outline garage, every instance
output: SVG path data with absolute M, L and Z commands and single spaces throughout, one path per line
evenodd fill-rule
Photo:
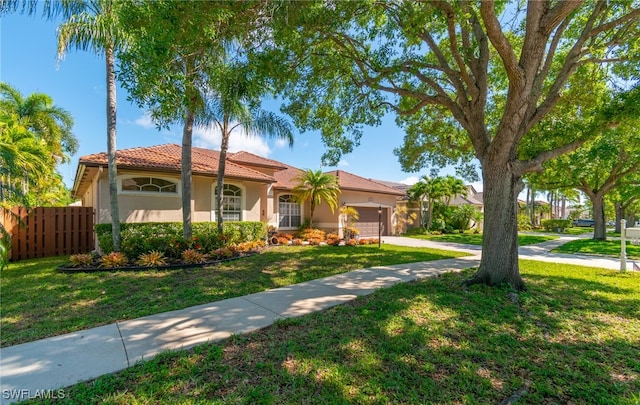
M 360 237 L 364 237 L 369 238 L 373 237 L 377 238 L 379 234 L 378 231 L 379 220 L 378 207 L 353 207 L 359 212 L 359 219 L 356 221 L 355 226 L 360 232 Z M 387 222 L 388 215 L 387 214 L 387 208 L 382 208 L 381 218 L 381 235 L 388 235 L 387 231 L 389 228 Z

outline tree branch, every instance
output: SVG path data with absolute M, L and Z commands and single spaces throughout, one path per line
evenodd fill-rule
M 522 73 L 515 54 L 508 40 L 502 31 L 498 20 L 495 13 L 494 0 L 487 0 L 481 2 L 480 10 L 482 18 L 485 24 L 487 36 L 502 59 L 510 83 L 514 84 L 521 83 L 521 77 Z
M 587 139 L 583 138 L 557 148 L 539 153 L 538 155 L 530 159 L 523 161 L 518 161 L 514 164 L 514 168 L 519 175 L 523 175 L 530 172 L 541 172 L 543 169 L 542 164 L 547 161 L 566 153 L 572 152 L 582 146 Z

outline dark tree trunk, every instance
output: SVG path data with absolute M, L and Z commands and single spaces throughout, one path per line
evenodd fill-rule
M 222 135 L 217 180 L 216 203 L 216 216 L 218 232 L 222 235 L 223 231 L 223 211 L 222 213 L 224 193 L 223 187 L 224 183 L 224 175 L 226 168 L 226 159 L 230 135 L 226 125 L 224 125 L 222 131 Z
M 589 195 L 593 206 L 594 226 L 594 233 L 593 240 L 606 240 L 606 225 L 604 211 L 604 193 L 597 193 Z
M 621 233 L 621 221 L 624 217 L 624 208 L 621 202 L 618 201 L 614 203 L 615 209 L 615 232 L 617 233 Z
M 483 172 L 484 206 L 485 204 L 482 255 L 480 266 L 476 274 L 467 280 L 467 284 L 481 283 L 493 286 L 507 283 L 517 290 L 524 290 L 525 286 L 519 271 L 518 255 L 517 196 L 522 188 L 521 178 L 508 170 L 508 164 L 498 164 L 489 166 L 484 164 Z
M 112 231 L 112 238 L 113 250 L 117 252 L 120 251 L 121 233 L 119 217 L 117 179 L 116 140 L 116 86 L 114 69 L 115 61 L 113 50 L 109 47 L 105 47 L 106 71 L 107 101 L 106 109 L 107 121 L 107 160 L 110 204 Z
M 535 215 L 535 190 L 533 186 L 531 186 L 531 198 L 530 215 L 530 219 L 532 227 L 536 228 L 537 224 L 537 223 Z
M 182 200 L 183 222 L 183 238 L 188 241 L 192 239 L 191 197 L 192 177 L 192 141 L 193 125 L 195 118 L 193 110 L 188 110 L 186 114 L 183 130 L 182 147 Z

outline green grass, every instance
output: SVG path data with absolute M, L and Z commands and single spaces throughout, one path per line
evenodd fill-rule
M 598 269 L 521 260 L 521 271 L 528 286 L 527 292 L 517 293 L 505 289 L 480 286 L 464 287 L 460 281 L 471 274 L 449 274 L 415 283 L 403 283 L 316 314 L 284 321 L 252 334 L 236 336 L 221 343 L 198 346 L 189 351 L 167 352 L 122 372 L 73 386 L 65 392 L 67 404 L 147 404 L 151 403 L 212 404 L 351 404 L 421 403 L 430 404 L 496 404 L 510 398 L 520 404 L 639 404 L 640 397 L 640 275 Z
M 443 259 L 464 256 L 464 254 L 431 249 L 422 249 L 385 245 L 379 250 L 376 244 L 356 247 L 275 247 L 259 255 L 200 269 L 127 272 L 121 271 L 65 274 L 56 272 L 54 268 L 66 262 L 66 258 L 41 259 L 12 263 L 0 273 L 0 281 L 2 288 L 2 303 L 0 319 L 2 326 L 1 343 L 2 347 L 152 314 L 173 310 L 271 289 L 362 268 L 383 265 Z
M 617 240 L 598 241 L 590 239 L 581 239 L 577 240 L 571 241 L 557 248 L 552 250 L 553 252 L 566 253 L 594 254 L 615 257 L 620 257 L 621 247 L 621 242 Z M 628 240 L 626 246 L 627 257 L 631 259 L 640 259 L 640 245 L 631 245 Z
M 430 240 L 434 241 L 466 244 L 473 245 L 482 245 L 482 234 L 462 233 L 464 234 L 423 235 L 407 235 L 407 236 L 418 239 Z M 558 239 L 558 236 L 542 235 L 518 234 L 519 246 L 529 245 L 543 242 L 551 240 Z
M 562 234 L 571 235 L 578 235 L 589 234 L 587 233 L 593 234 L 594 231 L 593 228 L 585 227 L 572 227 L 570 228 L 565 228 Z M 546 231 L 543 229 L 536 229 L 535 232 L 548 233 L 557 234 L 556 232 L 552 231 Z

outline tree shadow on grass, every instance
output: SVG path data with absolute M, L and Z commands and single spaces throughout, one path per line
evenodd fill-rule
M 68 397 L 98 397 L 106 395 L 121 395 L 124 402 L 143 402 L 300 403 L 500 403 L 508 399 L 527 404 L 552 403 L 634 403 L 640 390 L 640 361 L 638 357 L 640 321 L 634 312 L 635 298 L 624 298 L 629 289 L 595 281 L 577 282 L 567 277 L 542 277 L 528 275 L 530 290 L 515 297 L 508 289 L 461 286 L 466 274 L 448 274 L 437 278 L 395 286 L 313 315 L 281 321 L 272 326 L 248 335 L 236 336 L 222 343 L 199 346 L 186 353 L 167 353 L 115 376 L 108 376 L 73 389 Z M 593 319 L 592 313 L 604 314 L 606 319 Z M 96 386 L 109 387 L 96 391 Z

